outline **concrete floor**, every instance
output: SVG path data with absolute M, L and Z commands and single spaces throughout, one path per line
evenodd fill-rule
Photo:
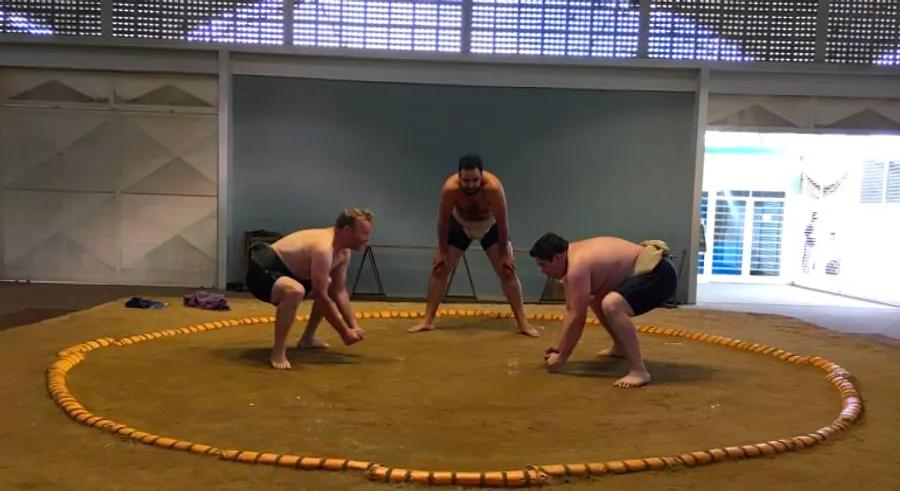
M 788 285 L 773 285 L 704 283 L 698 285 L 697 305 L 682 307 L 784 315 L 800 319 L 832 330 L 849 333 L 872 335 L 882 335 L 900 341 L 900 308 Z
M 900 341 L 900 308 L 893 307 L 787 285 L 765 285 L 707 283 L 698 285 L 698 305 L 680 307 L 688 309 L 710 309 L 783 315 L 793 317 L 833 330 L 850 333 L 885 336 Z M 58 284 L 23 284 L 0 282 L 0 329 L 33 323 L 48 318 L 91 307 L 120 298 L 136 295 L 150 297 L 155 295 L 177 296 L 194 291 L 189 289 L 156 287 Z M 243 293 L 226 292 L 229 297 L 249 295 Z
M 177 296 L 192 292 L 194 290 L 181 288 L 102 285 L 90 285 L 0 282 L 0 330 L 22 325 L 31 324 L 46 319 L 89 308 L 124 297 L 137 296 L 144 296 L 152 298 L 153 295 Z

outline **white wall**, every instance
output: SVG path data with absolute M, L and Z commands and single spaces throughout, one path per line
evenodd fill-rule
M 216 83 L 209 77 L 129 75 L 106 72 L 77 72 L 57 70 L 1 70 L 0 77 L 0 154 L 2 158 L 2 279 L 103 283 L 214 286 L 216 274 L 217 132 L 216 119 Z

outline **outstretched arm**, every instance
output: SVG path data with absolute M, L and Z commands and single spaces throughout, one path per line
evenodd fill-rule
M 548 369 L 555 370 L 561 368 L 570 356 L 582 335 L 588 307 L 590 300 L 590 278 L 587 272 L 570 272 L 566 279 L 566 297 L 567 311 L 563 321 L 563 326 L 557 346 L 548 348 L 545 352 L 545 359 Z
M 490 197 L 490 209 L 496 221 L 501 264 L 504 269 L 512 270 L 516 269 L 511 254 L 511 248 L 509 245 L 509 228 L 507 203 L 503 187 L 498 183 L 497 188 L 492 191 Z
M 351 344 L 360 339 L 352 333 L 342 317 L 341 313 L 331 297 L 330 292 L 332 257 L 330 251 L 315 251 L 311 259 L 311 280 L 313 284 L 313 293 L 315 301 L 319 306 L 325 318 L 336 330 L 346 344 Z
M 507 202 L 502 185 L 498 183 L 497 188 L 491 191 L 490 200 L 490 204 L 491 212 L 496 219 L 497 225 L 498 240 L 500 244 L 506 244 L 509 240 L 509 234 L 508 213 Z
M 433 264 L 435 270 L 437 271 L 446 266 L 446 260 L 448 244 L 450 218 L 452 214 L 453 201 L 452 190 L 446 183 L 441 190 L 438 215 L 437 228 L 438 243 L 437 246 L 438 253 Z
M 346 287 L 346 277 L 350 260 L 350 250 L 344 252 L 344 256 L 340 259 L 340 263 L 333 269 L 331 276 L 331 282 L 329 294 L 331 299 L 336 305 L 339 312 L 347 327 L 352 330 L 359 330 L 360 328 L 351 308 L 350 297 Z

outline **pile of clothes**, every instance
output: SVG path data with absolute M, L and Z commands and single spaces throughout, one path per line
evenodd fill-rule
M 207 310 L 225 311 L 230 309 L 227 298 L 222 294 L 200 291 L 198 291 L 183 297 L 183 305 L 196 308 Z M 129 308 L 146 309 L 161 309 L 169 304 L 163 302 L 135 296 L 131 298 L 125 303 L 125 307 Z

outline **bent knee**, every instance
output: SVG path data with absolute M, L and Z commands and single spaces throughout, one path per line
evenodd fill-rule
M 603 297 L 600 303 L 600 309 L 605 316 L 616 315 L 622 313 L 629 313 L 630 308 L 625 298 L 620 294 L 616 292 L 612 292 Z
M 298 302 L 302 301 L 306 293 L 305 288 L 300 284 L 296 282 L 285 282 L 281 284 L 276 284 L 276 291 L 274 297 L 279 298 L 279 303 L 287 301 L 292 302 Z
M 444 266 L 443 268 L 437 270 L 432 268 L 432 277 L 441 281 L 446 281 L 454 270 L 455 269 L 448 266 Z
M 507 269 L 501 268 L 497 268 L 495 271 L 500 280 L 504 282 L 507 282 L 516 280 L 516 273 Z

